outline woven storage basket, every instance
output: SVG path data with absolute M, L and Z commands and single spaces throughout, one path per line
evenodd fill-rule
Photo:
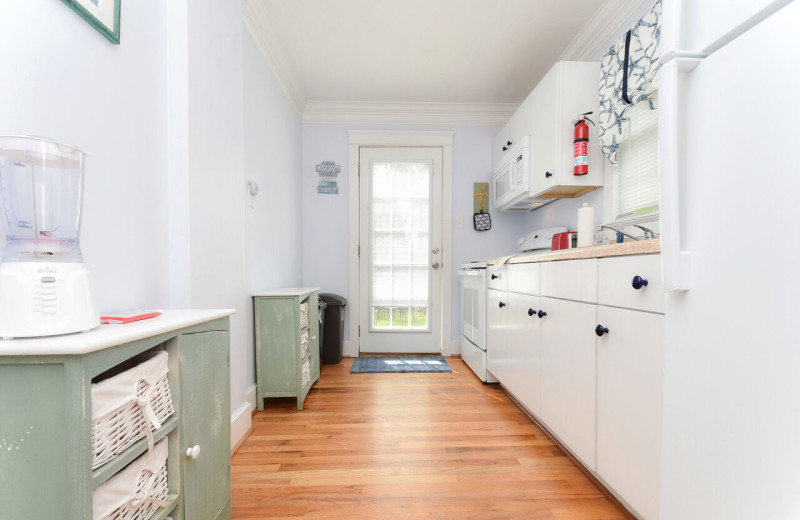
M 306 357 L 308 351 L 309 341 L 309 335 L 308 331 L 301 333 L 301 359 Z
M 145 353 L 142 357 L 144 361 L 133 367 L 110 378 L 92 385 L 92 468 L 94 469 L 110 460 L 143 437 L 147 437 L 152 450 L 152 434 L 174 411 L 168 380 L 168 353 L 163 351 Z
M 308 303 L 300 303 L 300 328 L 306 327 L 309 323 L 308 308 Z
M 145 520 L 154 515 L 159 507 L 167 505 L 168 490 L 167 469 L 168 442 L 166 438 L 158 442 L 151 451 L 140 456 L 119 472 L 97 487 L 93 493 L 93 520 Z
M 310 359 L 306 359 L 303 363 L 301 367 L 301 387 L 305 387 L 310 381 L 311 376 L 310 369 Z

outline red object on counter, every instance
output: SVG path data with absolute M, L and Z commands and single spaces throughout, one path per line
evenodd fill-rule
M 129 313 L 121 313 L 116 315 L 106 316 L 101 316 L 101 323 L 108 324 L 121 324 L 133 322 L 156 317 L 161 315 L 161 311 L 136 311 Z
M 563 233 L 558 233 L 553 236 L 551 247 L 552 250 L 559 250 L 568 249 L 576 247 L 577 237 L 577 232 L 561 232 Z

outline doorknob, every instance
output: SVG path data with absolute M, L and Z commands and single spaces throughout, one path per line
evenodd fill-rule
M 199 444 L 194 446 L 186 449 L 186 457 L 192 459 L 196 459 L 199 457 L 200 453 L 200 448 Z
M 440 266 L 441 265 L 437 262 L 436 262 L 432 264 L 432 268 L 434 269 L 438 269 Z
M 432 254 L 436 255 L 439 254 L 439 250 L 438 248 L 434 248 L 432 251 Z

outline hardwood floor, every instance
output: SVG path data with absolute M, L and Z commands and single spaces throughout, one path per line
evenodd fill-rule
M 265 410 L 253 416 L 254 428 L 232 459 L 233 519 L 335 519 L 482 520 L 505 519 L 546 520 L 602 520 L 625 519 L 630 517 L 614 507 L 565 455 L 517 408 L 497 385 L 482 385 L 459 358 L 447 358 L 453 374 L 348 374 L 353 360 L 346 358 L 339 365 L 323 365 L 321 380 L 308 395 L 302 412 L 295 409 L 295 399 L 267 400 Z

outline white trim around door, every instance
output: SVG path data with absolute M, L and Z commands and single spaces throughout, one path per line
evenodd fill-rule
M 453 269 L 452 262 L 452 180 L 453 168 L 452 153 L 454 132 L 402 131 L 352 131 L 348 131 L 349 139 L 348 173 L 349 199 L 349 332 L 350 340 L 346 342 L 347 348 L 344 354 L 355 357 L 359 355 L 359 322 L 362 302 L 360 300 L 358 247 L 359 243 L 359 207 L 360 203 L 358 169 L 360 157 L 359 148 L 364 147 L 440 147 L 442 151 L 443 194 L 442 192 L 442 350 L 447 356 L 450 344 L 452 303 L 451 299 Z

